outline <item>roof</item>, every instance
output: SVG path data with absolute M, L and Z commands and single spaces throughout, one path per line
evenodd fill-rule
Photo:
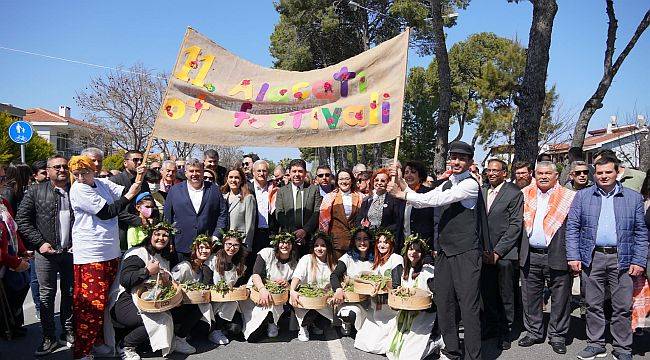
M 10 104 L 8 104 L 0 103 L 0 112 L 5 112 L 12 116 L 19 117 L 21 118 L 25 116 L 25 110 L 17 107 L 15 107 Z
M 607 133 L 607 129 L 600 129 L 589 131 L 590 136 L 586 137 L 583 146 L 583 150 L 587 151 L 599 148 L 608 143 L 623 139 L 629 136 L 635 135 L 639 133 L 647 133 L 649 129 L 645 128 L 639 129 L 637 125 L 627 125 L 613 128 L 610 133 Z M 570 147 L 570 143 L 562 143 L 558 144 L 549 144 L 549 148 L 548 153 L 563 153 L 568 151 Z
M 74 125 L 90 129 L 104 133 L 109 133 L 107 130 L 100 127 L 86 122 L 86 121 L 81 120 L 70 117 L 64 117 L 55 112 L 40 108 L 34 108 L 32 109 L 27 109 L 24 118 L 24 120 L 31 122 L 51 122 Z

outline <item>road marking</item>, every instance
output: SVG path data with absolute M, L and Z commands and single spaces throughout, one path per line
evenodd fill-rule
M 327 338 L 334 338 L 334 340 L 330 340 L 326 341 L 327 346 L 330 353 L 331 359 L 336 360 L 347 360 L 342 344 L 340 339 L 336 338 L 338 334 L 336 332 L 332 326 L 327 329 Z

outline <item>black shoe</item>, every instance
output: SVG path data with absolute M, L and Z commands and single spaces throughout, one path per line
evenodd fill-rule
M 558 354 L 566 354 L 567 351 L 565 343 L 559 342 L 550 342 L 550 344 L 554 352 L 555 352 Z
M 504 337 L 501 337 L 499 341 L 499 346 L 501 350 L 507 350 L 511 348 L 511 343 L 509 339 Z
M 544 342 L 544 340 L 542 339 L 534 339 L 528 335 L 526 335 L 526 336 L 518 341 L 518 346 L 523 347 L 529 347 L 536 344 L 540 344 Z
M 35 356 L 41 356 L 46 355 L 51 353 L 58 348 L 58 343 L 53 339 L 49 337 L 44 337 L 42 343 L 39 347 L 35 352 Z
M 15 327 L 11 329 L 11 333 L 14 338 L 16 338 L 25 337 L 27 334 L 27 329 L 26 329 L 23 327 Z
M 66 333 L 62 333 L 59 339 L 58 343 L 62 346 L 66 346 L 71 349 L 74 343 L 74 335 L 70 332 L 64 332 Z

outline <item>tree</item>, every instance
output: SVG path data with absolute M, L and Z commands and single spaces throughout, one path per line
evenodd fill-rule
M 21 162 L 20 151 L 20 145 L 15 143 L 7 136 L 9 127 L 12 123 L 16 120 L 6 113 L 0 113 L 0 133 L 4 134 L 0 138 L 0 164 L 4 164 L 12 162 Z M 44 139 L 36 134 L 34 134 L 31 140 L 25 145 L 25 159 L 27 164 L 31 164 L 37 160 L 45 160 L 55 154 L 53 146 Z
M 124 150 L 118 150 L 118 151 L 105 157 L 102 164 L 103 167 L 109 170 L 123 170 L 124 158 L 126 151 Z
M 604 56 L 604 68 L 603 75 L 594 93 L 586 102 L 581 112 L 573 134 L 572 147 L 577 147 L 582 148 L 583 146 L 589 122 L 595 112 L 603 106 L 602 102 L 608 91 L 615 76 L 640 37 L 650 24 L 650 10 L 646 11 L 645 15 L 637 27 L 634 33 L 623 50 L 615 60 L 613 59 L 618 26 L 618 20 L 616 19 L 613 0 L 606 0 L 606 12 L 609 20 L 607 34 L 605 55 Z
M 518 110 L 514 123 L 514 161 L 527 161 L 532 163 L 538 154 L 539 146 L 539 129 L 542 116 L 544 103 L 546 96 L 546 81 L 549 58 L 549 53 L 553 23 L 558 8 L 556 0 L 530 0 L 533 5 L 533 15 L 530 31 L 526 63 L 523 81 L 515 100 Z
M 418 159 L 427 164 L 433 164 L 435 154 L 436 120 L 438 104 L 437 65 L 434 59 L 427 69 L 420 67 L 414 67 L 410 71 L 405 92 L 405 100 L 402 133 L 400 144 L 400 159 Z
M 75 98 L 77 103 L 85 114 L 86 119 L 103 127 L 115 134 L 114 142 L 119 148 L 128 150 L 133 149 L 144 150 L 148 138 L 152 132 L 154 122 L 160 106 L 166 85 L 167 76 L 163 74 L 153 75 L 152 71 L 140 64 L 136 64 L 123 71 L 112 71 L 104 75 L 92 78 L 88 86 L 82 90 L 77 92 Z

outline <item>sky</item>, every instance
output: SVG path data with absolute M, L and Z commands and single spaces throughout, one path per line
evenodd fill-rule
M 170 72 L 187 26 L 191 26 L 238 56 L 263 66 L 271 67 L 273 60 L 269 52 L 270 36 L 279 18 L 272 1 L 262 0 L 226 1 L 222 0 L 168 1 L 97 1 L 67 0 L 63 2 L 35 0 L 28 1 L 2 0 L 0 12 L 7 15 L 0 24 L 0 47 L 7 47 L 111 67 L 130 66 L 138 62 L 155 71 Z M 604 0 L 558 0 L 559 8 L 553 31 L 547 86 L 557 85 L 562 111 L 577 117 L 586 100 L 593 94 L 602 75 L 607 23 Z M 71 106 L 73 117 L 81 118 L 81 110 L 74 102 L 75 92 L 84 89 L 92 77 L 104 75 L 108 70 L 23 54 L 0 49 L 0 102 L 24 108 L 39 107 L 56 111 L 60 105 Z M 590 129 L 605 127 L 611 115 L 617 115 L 620 122 L 631 121 L 638 114 L 650 115 L 650 60 L 650 35 L 646 32 L 626 60 L 616 77 L 605 99 L 603 108 L 596 112 L 590 124 Z M 528 2 L 510 3 L 505 0 L 473 0 L 467 9 L 460 11 L 456 26 L 446 30 L 448 47 L 476 32 L 493 32 L 500 36 L 518 40 L 527 45 L 533 6 Z M 628 41 L 649 5 L 647 1 L 635 0 L 615 1 L 619 27 L 616 56 Z M 296 148 L 244 148 L 243 151 L 255 151 L 265 158 L 273 160 L 300 156 Z M 412 50 L 409 55 L 409 66 L 427 66 L 432 60 L 431 56 L 421 57 Z M 459 129 L 452 126 L 449 137 L 453 138 Z M 471 126 L 464 138 L 469 141 L 473 134 Z M 477 149 L 477 159 L 482 159 L 483 150 Z

